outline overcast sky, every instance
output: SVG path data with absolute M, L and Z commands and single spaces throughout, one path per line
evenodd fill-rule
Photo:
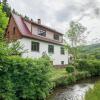
M 87 38 L 87 40 L 91 43 L 94 41 L 92 40 L 98 38 L 98 39 L 100 43 L 100 0 L 68 0 L 8 0 L 8 2 L 12 9 L 14 8 L 15 10 L 24 15 L 26 15 L 35 20 L 39 18 L 42 20 L 42 24 L 45 24 L 63 33 L 64 33 L 68 30 L 70 21 L 75 20 L 75 21 L 80 19 L 80 21 L 83 25 L 87 27 L 87 31 L 90 32 L 90 33 Z

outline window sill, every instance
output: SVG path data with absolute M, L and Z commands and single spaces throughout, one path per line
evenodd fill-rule
M 35 52 L 39 53 L 41 51 L 32 51 L 31 49 L 31 52 Z

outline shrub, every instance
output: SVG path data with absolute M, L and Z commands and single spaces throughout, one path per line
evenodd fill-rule
M 65 76 L 58 78 L 52 82 L 54 82 L 54 87 L 63 86 L 69 85 L 74 83 L 79 80 L 87 78 L 91 76 L 88 71 L 84 71 L 82 72 L 77 72 L 76 74 L 72 73 L 68 74 L 67 77 Z
M 69 64 L 66 68 L 66 70 L 69 74 L 70 73 L 74 72 L 74 68 L 75 70 L 74 66 L 70 65 Z
M 91 76 L 88 71 L 84 71 L 82 72 L 78 72 L 75 76 L 77 81 L 78 80 L 85 79 L 89 77 L 91 77 Z
M 76 61 L 78 62 L 77 69 L 80 71 L 87 71 L 92 75 L 90 76 L 95 76 L 100 75 L 100 61 L 98 60 L 82 60 L 84 59 Z
M 67 84 L 67 78 L 68 77 L 65 76 L 61 77 L 53 81 L 54 83 L 54 87 L 62 86 L 66 86 Z
M 86 70 L 86 69 L 88 66 L 87 61 L 82 59 L 83 60 L 77 60 L 76 63 L 77 61 L 77 66 L 76 67 L 79 71 Z
M 73 74 L 69 74 L 67 78 L 67 84 L 72 84 L 76 82 L 76 78 Z
M 38 100 L 46 98 L 47 94 L 48 95 L 50 88 L 51 90 L 52 84 L 50 80 L 49 81 L 51 67 L 52 67 L 49 59 L 44 57 L 45 58 L 33 59 L 35 60 L 29 59 L 25 59 L 18 57 L 7 57 L 9 58 L 1 59 L 0 60 L 0 98 L 2 98 L 2 100 Z
M 66 77 L 67 76 L 61 77 L 59 78 L 54 81 L 55 87 L 62 86 L 64 86 L 72 84 L 76 82 L 76 77 L 71 74 L 70 74 Z

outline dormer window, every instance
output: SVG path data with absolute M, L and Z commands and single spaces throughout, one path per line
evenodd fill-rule
M 58 34 L 54 34 L 54 38 L 55 40 L 59 40 L 59 35 Z
M 38 35 L 45 36 L 46 36 L 46 30 L 43 28 L 38 28 Z

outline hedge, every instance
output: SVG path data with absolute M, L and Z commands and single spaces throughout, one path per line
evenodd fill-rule
M 49 92 L 52 87 L 52 82 L 48 79 L 51 79 L 48 77 L 51 77 L 49 73 L 50 73 L 52 66 L 50 62 L 49 58 L 46 57 L 32 60 L 33 59 L 26 59 L 19 57 L 9 57 L 5 58 L 0 58 L 0 100 L 44 100 L 49 93 Z

